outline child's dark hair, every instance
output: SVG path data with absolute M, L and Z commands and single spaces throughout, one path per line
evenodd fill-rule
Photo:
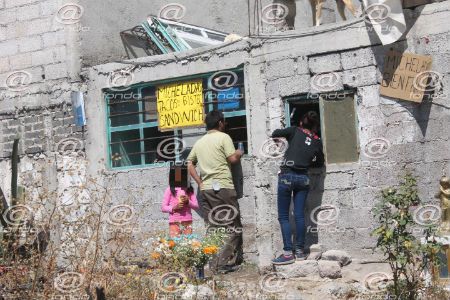
M 192 186 L 190 185 L 186 190 L 187 195 L 190 196 L 194 193 L 194 190 Z M 170 190 L 173 197 L 176 197 L 176 193 L 175 186 L 170 186 Z

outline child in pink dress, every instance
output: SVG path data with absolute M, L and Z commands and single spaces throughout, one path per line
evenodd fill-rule
M 161 208 L 162 212 L 169 213 L 169 233 L 170 237 L 177 237 L 183 234 L 187 235 L 192 233 L 192 216 L 191 209 L 197 209 L 199 206 L 192 187 L 187 188 L 175 187 L 168 187 L 165 192 Z

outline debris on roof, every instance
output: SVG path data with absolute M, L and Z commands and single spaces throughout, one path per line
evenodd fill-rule
M 235 34 L 230 34 L 208 29 L 202 27 L 151 16 L 149 16 L 146 21 L 139 25 L 127 30 L 121 32 L 120 34 L 129 58 L 135 58 L 145 56 L 164 54 L 168 53 L 185 51 L 190 49 L 219 44 L 224 42 L 233 41 L 242 37 Z

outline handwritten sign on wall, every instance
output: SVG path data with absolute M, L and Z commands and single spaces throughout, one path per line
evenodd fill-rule
M 193 81 L 178 83 L 174 83 L 158 86 L 157 91 L 157 104 L 159 127 L 160 131 L 166 131 L 178 128 L 202 125 L 204 121 L 203 102 L 203 94 L 202 79 Z
M 421 102 L 424 94 L 423 79 L 421 76 L 427 71 L 431 70 L 432 59 L 431 56 L 424 56 L 408 53 L 403 53 L 395 51 L 390 51 L 385 55 L 384 63 L 383 76 L 380 89 L 380 94 L 385 96 L 416 102 Z

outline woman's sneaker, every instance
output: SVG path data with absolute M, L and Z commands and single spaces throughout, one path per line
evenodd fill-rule
M 277 258 L 273 259 L 272 262 L 275 265 L 284 265 L 291 264 L 295 262 L 295 258 L 294 255 L 286 255 L 282 254 Z
M 295 257 L 297 261 L 305 260 L 307 256 L 302 249 L 297 249 L 295 252 Z

